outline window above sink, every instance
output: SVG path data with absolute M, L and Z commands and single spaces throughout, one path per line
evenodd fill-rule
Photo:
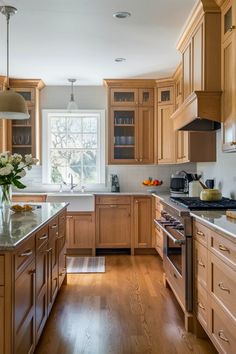
M 76 110 L 70 112 L 66 110 L 43 110 L 43 135 L 42 139 L 43 155 L 42 163 L 43 171 L 43 183 L 50 184 L 60 184 L 65 183 L 69 185 L 72 174 L 75 183 L 79 186 L 86 186 L 86 188 L 90 188 L 94 186 L 98 186 L 105 185 L 105 110 Z

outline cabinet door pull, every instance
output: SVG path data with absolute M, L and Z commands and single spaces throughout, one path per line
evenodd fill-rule
M 229 340 L 228 339 L 224 334 L 223 330 L 220 330 L 218 333 L 219 338 L 224 341 L 229 343 Z
M 220 282 L 218 285 L 221 290 L 224 291 L 228 292 L 230 295 L 230 289 L 225 287 L 223 283 L 224 282 Z
M 49 235 L 45 234 L 38 238 L 39 240 L 43 240 L 48 238 L 48 236 Z
M 26 251 L 20 254 L 19 257 L 28 257 L 32 255 L 33 253 L 33 251 L 31 250 L 26 250 Z
M 51 230 L 52 229 L 58 228 L 56 227 L 59 225 L 55 224 L 51 226 Z
M 68 219 L 72 219 L 74 217 L 70 215 L 67 215 L 66 218 Z
M 198 302 L 198 304 L 199 308 L 203 309 L 205 312 L 205 307 L 200 303 L 202 302 Z
M 201 231 L 197 231 L 197 235 L 204 237 L 205 237 L 205 234 Z
M 115 205 L 111 205 L 108 207 L 112 208 L 116 208 L 117 206 Z
M 234 28 L 235 30 L 235 25 L 231 25 L 231 27 L 229 29 L 230 33 Z
M 204 268 L 205 268 L 205 264 L 200 260 L 197 261 L 197 262 L 199 266 L 203 267 Z
M 222 244 L 219 244 L 219 250 L 230 253 L 230 249 L 226 247 Z
M 47 253 L 48 253 L 52 251 L 52 248 L 50 248 L 44 251 Z

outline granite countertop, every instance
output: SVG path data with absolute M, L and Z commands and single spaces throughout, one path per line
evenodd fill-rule
M 30 212 L 16 213 L 8 209 L 0 209 L 0 251 L 8 250 L 12 250 L 17 246 L 31 234 L 36 231 L 43 226 L 46 222 L 52 218 L 66 207 L 68 203 L 36 203 L 34 204 L 40 207 Z
M 99 191 L 87 191 L 83 192 L 77 191 L 75 190 L 74 192 L 66 191 L 61 192 L 57 191 L 34 192 L 33 191 L 27 192 L 22 191 L 20 192 L 13 192 L 13 195 L 47 195 L 52 196 L 59 195 L 57 196 L 69 195 L 73 196 L 94 195 L 108 195 L 127 196 L 132 195 L 130 196 L 139 195 L 151 196 L 153 194 L 151 193 L 146 191 L 140 192 L 119 192 Z
M 190 215 L 204 224 L 210 228 L 214 231 L 214 230 L 219 232 L 231 240 L 236 243 L 236 219 L 230 218 L 226 216 L 226 212 L 224 211 L 192 211 Z

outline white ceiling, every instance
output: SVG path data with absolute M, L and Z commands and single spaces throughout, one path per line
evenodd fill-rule
M 10 73 L 11 77 L 36 78 L 42 78 L 47 85 L 65 85 L 69 77 L 76 77 L 80 85 L 100 85 L 103 78 L 154 78 L 165 77 L 171 74 L 181 59 L 175 48 L 176 42 L 183 26 L 196 0 L 63 0 L 0 0 L 0 4 L 12 5 L 18 8 L 18 13 L 11 18 L 10 27 L 11 36 L 10 43 Z M 5 74 L 6 23 L 5 17 L 0 16 L 0 74 Z M 124 20 L 115 19 L 112 15 L 117 11 L 129 11 L 133 15 L 129 18 Z M 113 62 L 116 57 L 125 57 L 127 62 L 119 63 Z

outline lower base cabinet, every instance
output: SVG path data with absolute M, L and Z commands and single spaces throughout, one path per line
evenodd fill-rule
M 131 210 L 130 205 L 114 204 L 108 205 L 96 205 L 96 248 L 131 248 Z
M 70 253 L 76 252 L 76 250 L 87 250 L 88 253 L 95 254 L 95 213 L 91 212 L 72 212 L 67 214 L 67 235 L 66 246 L 68 250 L 69 248 Z
M 134 229 L 134 247 L 137 248 L 151 248 L 152 246 L 152 202 L 151 197 L 136 197 L 135 196 L 133 206 L 134 204 L 134 215 L 133 219 Z
M 19 354 L 28 353 L 33 353 L 35 346 L 35 284 L 35 276 L 36 272 L 35 265 L 35 258 L 25 269 L 18 277 L 15 282 L 15 292 L 14 296 L 15 300 L 14 305 L 15 311 L 14 322 L 15 334 L 14 332 L 15 346 L 15 353 Z
M 1 291 L 4 292 L 4 288 L 2 287 L 0 286 L 0 339 L 1 337 L 0 346 L 0 353 L 4 353 L 5 347 L 4 330 L 4 324 L 5 320 L 4 311 L 4 298 L 2 293 L 1 295 Z M 2 288 L 2 291 L 1 289 Z

